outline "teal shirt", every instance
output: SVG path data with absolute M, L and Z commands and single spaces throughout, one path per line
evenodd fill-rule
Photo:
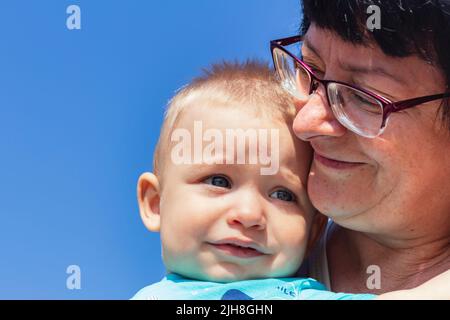
M 132 299 L 137 300 L 362 300 L 374 299 L 377 296 L 369 294 L 357 294 L 335 293 L 328 291 L 324 285 L 313 279 L 309 278 L 274 278 L 251 280 L 239 281 L 227 283 L 222 283 L 201 281 L 184 278 L 176 274 L 169 274 L 159 282 L 146 287 L 140 290 Z

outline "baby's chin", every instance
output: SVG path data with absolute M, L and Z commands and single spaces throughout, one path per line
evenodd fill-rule
M 287 275 L 276 274 L 269 272 L 263 272 L 261 269 L 259 273 L 255 273 L 254 270 L 246 270 L 240 266 L 215 265 L 215 266 L 208 269 L 203 269 L 202 271 L 199 267 L 196 271 L 189 272 L 185 269 L 174 272 L 186 278 L 202 281 L 225 283 L 248 280 L 264 279 L 277 277 L 277 278 L 293 276 L 285 274 Z
M 267 278 L 271 277 L 268 275 L 240 275 L 228 273 L 224 272 L 225 273 L 215 274 L 200 274 L 188 277 L 191 278 L 195 278 L 200 281 L 214 282 L 225 283 L 248 280 L 253 280 Z

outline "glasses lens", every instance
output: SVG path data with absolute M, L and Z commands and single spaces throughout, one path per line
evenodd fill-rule
M 331 106 L 335 115 L 342 125 L 343 125 L 354 132 L 363 136 L 371 138 L 375 137 L 380 133 L 383 120 L 383 107 L 381 103 L 369 95 L 361 91 L 342 84 L 334 83 L 330 83 L 328 86 L 328 94 Z
M 306 99 L 309 95 L 309 91 L 311 82 L 311 79 L 309 74 L 300 63 L 299 63 L 291 56 L 279 48 L 275 48 L 273 51 L 274 64 L 283 86 L 288 92 L 297 98 L 302 100 Z

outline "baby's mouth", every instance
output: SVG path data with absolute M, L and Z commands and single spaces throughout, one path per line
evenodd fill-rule
M 242 258 L 252 258 L 261 256 L 266 254 L 260 250 L 255 243 L 234 239 L 225 240 L 227 239 L 214 243 L 208 243 L 216 249 L 223 253 L 237 257 Z

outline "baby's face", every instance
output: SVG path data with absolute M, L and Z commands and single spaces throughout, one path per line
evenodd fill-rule
M 216 154 L 206 147 L 216 140 L 203 141 L 197 164 L 179 164 L 181 152 L 176 146 L 178 142 L 172 142 L 164 158 L 165 163 L 160 201 L 160 228 L 164 262 L 168 270 L 194 279 L 224 282 L 256 278 L 292 276 L 300 266 L 306 250 L 313 209 L 307 197 L 305 187 L 311 159 L 311 151 L 308 145 L 294 137 L 288 123 L 263 117 L 258 118 L 250 113 L 232 108 L 205 108 L 190 109 L 182 115 L 177 128 L 187 129 L 192 139 L 191 159 L 199 152 L 198 135 L 212 129 L 222 133 L 224 155 Z M 278 158 L 278 166 L 270 176 L 262 174 L 270 165 L 256 154 L 257 163 L 249 164 L 250 142 L 246 143 L 245 164 L 237 164 L 237 147 L 231 152 L 227 148 L 225 139 L 227 130 L 244 129 L 255 133 L 268 132 L 267 137 L 259 136 L 257 142 L 260 150 L 262 142 L 268 145 L 267 154 Z M 271 143 L 271 128 L 278 131 L 278 145 Z M 197 133 L 194 125 L 196 121 L 201 121 L 201 133 L 197 122 Z M 221 161 L 235 164 L 217 164 Z M 197 138 L 197 150 L 194 145 Z

